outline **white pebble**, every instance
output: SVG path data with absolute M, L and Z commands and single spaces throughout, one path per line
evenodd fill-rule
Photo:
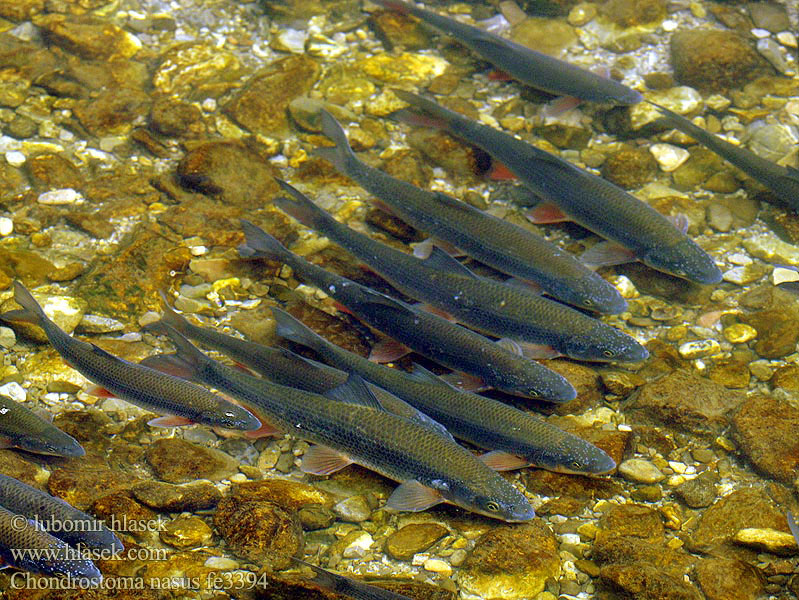
M 789 31 L 784 31 L 777 34 L 776 37 L 779 43 L 785 46 L 793 48 L 797 48 L 797 38 L 795 34 Z
M 658 482 L 663 480 L 665 476 L 654 464 L 646 460 L 633 458 L 622 462 L 619 466 L 618 472 L 625 478 L 632 481 L 649 484 Z
M 758 39 L 763 39 L 769 37 L 771 34 L 768 30 L 764 29 L 756 28 L 752 28 L 751 32 L 754 37 Z
M 204 566 L 212 569 L 216 569 L 225 571 L 234 569 L 238 568 L 239 564 L 235 561 L 229 558 L 221 557 L 213 556 L 215 557 L 210 557 L 205 561 Z
M 450 576 L 452 573 L 452 569 L 450 565 L 446 562 L 442 560 L 438 559 L 430 559 L 424 562 L 424 568 L 425 570 L 441 574 L 445 576 Z
M 22 152 L 18 151 L 9 151 L 5 153 L 5 158 L 8 164 L 12 166 L 17 167 L 22 166 L 26 161 L 26 156 Z
M 0 217 L 0 236 L 6 236 L 10 235 L 13 231 L 14 224 L 11 218 L 5 217 Z
M 367 532 L 363 531 L 353 540 L 351 544 L 344 549 L 342 553 L 342 558 L 363 558 L 372 545 L 374 541 L 371 535 Z
M 147 311 L 139 317 L 138 321 L 139 325 L 143 327 L 150 324 L 154 323 L 160 320 L 161 316 L 159 313 L 152 311 Z
M 234 483 L 243 483 L 247 481 L 247 477 L 245 474 L 241 473 L 237 473 L 230 476 L 229 480 Z
M 670 144 L 662 143 L 651 144 L 649 149 L 652 154 L 664 172 L 670 172 L 675 170 L 685 162 L 690 157 L 690 153 L 685 149 Z
M 208 112 L 214 112 L 217 108 L 217 101 L 213 98 L 206 98 L 201 105 L 203 109 Z
M 65 189 L 54 190 L 40 194 L 37 200 L 39 203 L 49 205 L 58 205 L 75 204 L 80 202 L 84 199 L 81 194 L 72 188 L 63 188 Z
M 26 398 L 26 390 L 19 384 L 13 381 L 0 386 L 0 394 L 4 397 L 9 398 L 17 402 L 23 402 Z

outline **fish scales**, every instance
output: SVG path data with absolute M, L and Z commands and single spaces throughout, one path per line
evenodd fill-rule
M 25 309 L 23 314 L 6 313 L 0 317 L 8 320 L 21 319 L 33 321 L 42 328 L 53 346 L 67 363 L 93 382 L 100 385 L 118 397 L 160 414 L 176 415 L 203 424 L 238 429 L 257 429 L 259 424 L 256 418 L 244 409 L 231 403 L 203 388 L 180 379 L 116 357 L 92 344 L 75 339 L 61 329 L 47 317 L 33 297 L 19 282 L 14 282 L 15 299 Z
M 94 548 L 118 552 L 124 548 L 118 537 L 99 520 L 73 507 L 65 501 L 8 476 L 0 474 L 0 505 L 11 511 L 39 521 L 47 527 L 48 522 L 54 523 L 54 528 L 61 528 L 61 531 L 53 530 L 54 535 L 74 545 L 82 543 Z
M 421 96 L 398 90 L 396 95 L 416 108 L 440 121 L 440 125 L 451 133 L 481 148 L 505 165 L 525 185 L 542 198 L 555 204 L 572 220 L 593 232 L 632 251 L 637 259 L 658 270 L 702 283 L 718 283 L 721 279 L 721 272 L 710 257 L 692 240 L 673 225 L 671 221 L 654 209 L 617 186 L 556 156 L 492 127 L 478 123 Z
M 520 492 L 451 439 L 430 428 L 375 407 L 335 400 L 301 390 L 279 385 L 241 373 L 204 355 L 172 329 L 168 334 L 178 347 L 178 355 L 192 364 L 192 376 L 236 398 L 252 408 L 272 426 L 296 436 L 339 451 L 355 462 L 401 483 L 414 480 L 441 493 L 446 500 L 493 517 L 509 520 L 527 520 L 533 516 L 532 509 Z M 485 508 L 491 501 L 508 509 L 502 516 Z M 477 504 L 464 503 L 464 498 L 477 498 Z
M 0 396 L 0 438 L 6 446 L 19 448 L 30 452 L 67 457 L 76 457 L 84 455 L 85 451 L 75 439 L 40 417 L 28 408 L 7 397 Z
M 565 378 L 533 361 L 514 354 L 478 334 L 431 313 L 395 300 L 317 266 L 289 251 L 274 238 L 248 222 L 242 222 L 248 241 L 248 252 L 257 251 L 260 256 L 279 260 L 290 266 L 298 277 L 324 291 L 370 325 L 396 339 L 415 351 L 445 366 L 481 377 L 486 384 L 512 394 L 543 397 L 557 401 L 571 400 L 576 396 L 576 391 Z
M 293 561 L 312 570 L 316 576 L 311 580 L 323 587 L 358 600 L 411 600 L 409 597 L 348 577 L 331 572 L 292 556 Z
M 323 132 L 337 144 L 337 148 L 318 148 L 313 152 L 330 160 L 338 169 L 380 199 L 390 211 L 419 230 L 425 231 L 452 244 L 478 260 L 507 274 L 536 282 L 548 293 L 570 304 L 597 312 L 613 314 L 626 310 L 626 302 L 614 287 L 572 255 L 540 236 L 442 193 L 428 191 L 389 175 L 362 162 L 352 151 L 342 128 L 330 114 L 323 110 L 322 116 Z
M 87 578 L 100 581 L 102 575 L 92 561 L 77 557 L 77 550 L 71 547 L 67 543 L 43 530 L 25 517 L 0 506 L 0 556 L 6 564 L 29 571 L 49 575 L 68 575 L 74 578 Z M 25 556 L 18 552 L 13 551 L 30 550 Z
M 282 197 L 274 200 L 276 206 L 336 242 L 364 262 L 403 292 L 448 312 L 461 322 L 483 332 L 536 344 L 548 345 L 562 354 L 578 359 L 636 361 L 646 359 L 648 352 L 630 336 L 604 323 L 562 304 L 499 282 L 475 277 L 459 263 L 434 248 L 430 258 L 423 260 L 387 246 L 349 228 L 315 205 L 305 196 L 284 182 L 280 183 L 294 200 Z M 447 260 L 445 268 L 433 265 L 433 257 Z
M 353 372 L 396 395 L 446 427 L 453 435 L 483 448 L 500 450 L 526 458 L 528 464 L 561 472 L 590 473 L 605 473 L 615 468 L 615 463 L 606 453 L 579 437 L 568 433 L 535 416 L 493 399 L 456 389 L 418 367 L 414 375 L 379 365 L 332 344 L 283 311 L 273 308 L 277 323 L 277 334 L 311 348 L 327 362 L 347 372 Z

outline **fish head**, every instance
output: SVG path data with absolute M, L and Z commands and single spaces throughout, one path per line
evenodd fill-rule
M 572 358 L 588 361 L 640 362 L 648 358 L 649 354 L 645 347 L 631 336 L 619 330 L 598 321 L 592 330 L 582 335 L 573 337 L 566 341 L 562 350 L 565 355 Z
M 626 301 L 614 286 L 602 279 L 599 275 L 578 280 L 572 277 L 562 289 L 553 290 L 553 294 L 568 304 L 596 313 L 607 314 L 618 314 L 627 310 L 628 306 Z
M 584 475 L 597 475 L 609 473 L 616 469 L 617 464 L 606 452 L 589 443 L 579 439 L 569 438 L 556 446 L 556 451 L 549 453 L 542 457 L 536 457 L 536 464 L 541 467 L 558 473 Z
M 57 430 L 54 435 L 44 435 L 32 433 L 18 436 L 15 440 L 15 445 L 20 448 L 35 453 L 40 454 L 73 458 L 85 455 L 85 451 L 75 439 Z
M 657 246 L 644 255 L 639 256 L 641 262 L 657 270 L 662 271 L 681 278 L 704 284 L 712 284 L 719 283 L 722 279 L 722 273 L 710 256 L 689 238 L 684 237 L 674 244 Z
M 231 403 L 227 406 L 221 406 L 218 411 L 213 417 L 214 425 L 225 428 L 246 431 L 253 431 L 261 428 L 261 423 L 257 417 L 243 407 Z M 210 423 L 210 419 L 202 422 Z
M 487 485 L 485 490 L 479 490 L 474 487 L 454 482 L 450 485 L 448 490 L 439 490 L 445 499 L 470 511 L 492 518 L 509 522 L 518 522 L 529 521 L 535 517 L 535 511 L 525 496 L 512 485 L 497 474 L 492 472 L 491 485 Z

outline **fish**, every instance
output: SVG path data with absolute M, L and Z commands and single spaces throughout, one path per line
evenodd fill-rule
M 49 575 L 68 576 L 83 584 L 85 578 L 89 586 L 99 585 L 102 580 L 102 574 L 91 560 L 80 557 L 80 553 L 65 542 L 44 530 L 33 520 L 0 506 L 0 558 L 8 565 L 34 573 Z
M 407 596 L 403 595 L 344 576 L 328 571 L 298 558 L 290 557 L 294 562 L 313 571 L 315 576 L 310 580 L 320 586 L 337 593 L 348 596 L 357 600 L 412 600 Z
M 85 455 L 85 451 L 78 441 L 18 402 L 4 396 L 0 396 L 0 447 L 7 448 L 16 448 L 34 453 L 72 458 Z
M 320 475 L 332 474 L 354 462 L 400 483 L 388 499 L 385 507 L 395 510 L 421 511 L 442 502 L 450 502 L 475 513 L 510 522 L 527 521 L 535 517 L 534 510 L 521 492 L 452 439 L 429 425 L 429 418 L 412 419 L 396 415 L 384 409 L 359 377 L 351 375 L 345 384 L 330 391 L 324 396 L 272 383 L 265 379 L 253 377 L 213 360 L 201 352 L 177 331 L 166 325 L 165 329 L 176 348 L 176 353 L 163 358 L 163 368 L 193 379 L 198 379 L 236 398 L 260 415 L 265 425 L 315 443 L 304 455 L 301 469 L 305 472 Z
M 327 159 L 341 172 L 355 181 L 378 198 L 381 207 L 413 226 L 453 245 L 479 261 L 509 275 L 534 282 L 550 295 L 569 304 L 591 311 L 607 314 L 616 314 L 627 310 L 627 303 L 613 286 L 572 255 L 542 237 L 445 194 L 425 190 L 389 175 L 360 161 L 353 152 L 341 126 L 329 112 L 323 110 L 321 114 L 322 132 L 336 144 L 335 148 L 325 147 L 314 149 L 313 154 Z
M 125 547 L 117 536 L 99 520 L 73 507 L 66 502 L 9 476 L 0 474 L 0 505 L 14 513 L 21 514 L 35 521 L 53 535 L 74 546 L 83 544 L 91 548 L 116 553 L 123 551 Z
M 721 271 L 710 256 L 667 218 L 648 205 L 609 181 L 577 167 L 567 161 L 504 132 L 469 119 L 424 97 L 400 90 L 394 90 L 398 97 L 411 105 L 411 109 L 403 109 L 393 114 L 396 118 L 429 127 L 438 127 L 477 146 L 502 163 L 527 187 L 546 202 L 554 204 L 571 220 L 626 250 L 626 256 L 615 261 L 622 262 L 636 259 L 657 270 L 702 284 L 714 284 L 721 281 Z
M 786 512 L 786 518 L 790 531 L 794 538 L 798 545 L 799 543 L 799 521 L 798 523 L 790 510 Z
M 34 323 L 43 329 L 49 341 L 67 364 L 104 390 L 96 393 L 110 394 L 148 410 L 167 416 L 151 421 L 153 425 L 168 426 L 195 423 L 241 430 L 253 430 L 261 426 L 257 418 L 244 409 L 199 386 L 114 356 L 93 344 L 77 340 L 65 332 L 49 319 L 30 292 L 20 282 L 14 281 L 14 299 L 23 309 L 0 314 L 0 319 L 4 321 L 24 321 Z
M 799 169 L 788 166 L 782 166 L 761 157 L 746 148 L 735 145 L 705 130 L 678 114 L 654 102 L 646 100 L 659 111 L 666 123 L 692 138 L 746 173 L 772 191 L 776 197 L 776 204 L 791 210 L 799 210 Z
M 314 204 L 310 199 L 285 182 L 279 181 L 280 185 L 292 198 L 277 197 L 273 204 L 306 226 L 314 229 L 348 250 L 401 291 L 448 313 L 460 322 L 485 333 L 533 344 L 550 347 L 561 354 L 581 360 L 637 362 L 646 359 L 649 353 L 634 338 L 602 322 L 560 303 L 500 282 L 477 277 L 465 266 L 435 246 L 429 257 L 423 260 L 387 246 L 351 229 Z
M 630 105 L 640 102 L 644 98 L 640 93 L 625 85 L 564 61 L 526 47 L 512 41 L 478 28 L 398 0 L 375 0 L 376 4 L 397 12 L 413 15 L 456 39 L 499 69 L 519 81 L 534 88 L 558 95 L 573 96 L 586 101 Z
M 277 324 L 277 335 L 311 348 L 327 362 L 349 373 L 355 373 L 376 385 L 391 392 L 447 428 L 454 436 L 480 447 L 492 450 L 483 461 L 500 470 L 534 466 L 557 472 L 577 474 L 604 474 L 616 469 L 616 462 L 602 450 L 580 438 L 564 431 L 535 416 L 493 399 L 456 389 L 419 365 L 415 365 L 411 374 L 377 364 L 332 344 L 284 311 L 274 307 L 272 311 Z
M 247 221 L 241 221 L 248 242 L 239 249 L 244 256 L 259 257 L 279 261 L 290 266 L 297 277 L 318 287 L 372 327 L 389 335 L 415 351 L 449 368 L 475 375 L 492 387 L 514 395 L 546 398 L 551 401 L 567 401 L 576 397 L 575 388 L 560 375 L 531 360 L 513 353 L 480 335 L 434 314 L 377 292 L 326 270 L 289 251 L 272 236 Z

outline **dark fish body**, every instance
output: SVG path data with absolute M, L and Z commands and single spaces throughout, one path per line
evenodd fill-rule
M 480 335 L 428 312 L 391 298 L 316 266 L 286 249 L 276 239 L 249 223 L 243 222 L 248 242 L 247 253 L 283 262 L 291 267 L 297 276 L 324 291 L 374 328 L 382 331 L 415 351 L 452 369 L 463 371 L 482 378 L 486 384 L 509 393 L 528 396 L 540 396 L 558 402 L 575 398 L 576 392 L 565 378 L 533 361 L 511 353 Z
M 643 100 L 640 93 L 622 84 L 548 55 L 536 51 L 496 35 L 399 0 L 375 0 L 375 3 L 398 12 L 409 13 L 452 36 L 502 71 L 507 73 L 517 80 L 532 87 L 554 94 L 572 96 L 585 100 L 600 103 L 635 104 Z
M 161 414 L 176 415 L 197 423 L 234 429 L 247 430 L 257 429 L 260 425 L 257 419 L 243 408 L 231 403 L 201 387 L 143 366 L 120 359 L 91 344 L 75 339 L 62 330 L 48 318 L 31 294 L 18 282 L 14 282 L 15 300 L 23 307 L 23 311 L 14 311 L 0 315 L 5 320 L 27 320 L 40 326 L 64 361 L 91 381 L 103 387 L 116 396 L 151 411 Z
M 76 457 L 85 455 L 85 451 L 75 439 L 62 431 L 24 406 L 7 397 L 0 396 L 0 444 L 4 447 L 13 447 L 30 452 L 42 454 L 66 457 Z
M 422 260 L 385 245 L 340 223 L 291 186 L 280 183 L 294 198 L 275 198 L 275 205 L 345 248 L 402 291 L 451 314 L 459 321 L 481 331 L 530 343 L 548 345 L 564 355 L 583 360 L 599 360 L 640 361 L 648 356 L 647 351 L 631 337 L 618 330 L 565 305 L 496 281 L 478 278 L 459 263 L 435 247 L 429 259 Z
M 793 210 L 799 210 L 799 170 L 789 167 L 785 167 L 763 158 L 743 147 L 737 146 L 707 131 L 696 125 L 689 120 L 659 105 L 650 102 L 660 111 L 669 125 L 690 136 L 703 145 L 752 177 L 774 192 L 783 207 Z
M 273 308 L 278 325 L 277 334 L 311 348 L 326 361 L 347 372 L 355 373 L 401 398 L 448 429 L 453 435 L 483 448 L 502 451 L 524 458 L 527 464 L 561 472 L 580 473 L 605 473 L 615 468 L 615 462 L 603 451 L 580 438 L 545 422 L 539 418 L 498 401 L 475 394 L 458 390 L 418 367 L 414 374 L 410 375 L 401 370 L 384 367 L 345 350 L 329 342 L 283 311 Z
M 36 520 L 55 536 L 73 545 L 82 543 L 89 547 L 114 553 L 122 551 L 124 546 L 117 536 L 100 521 L 89 515 L 76 509 L 66 502 L 9 476 L 0 475 L 0 505 L 15 513 L 24 515 L 28 518 Z
M 710 257 L 692 240 L 678 229 L 664 216 L 645 203 L 613 184 L 560 158 L 506 133 L 464 117 L 421 96 L 398 90 L 396 95 L 413 106 L 410 112 L 418 111 L 434 120 L 436 124 L 456 136 L 476 145 L 501 162 L 538 196 L 557 205 L 572 220 L 593 232 L 630 250 L 638 260 L 651 267 L 670 274 L 706 284 L 717 283 L 721 280 L 721 272 Z
M 535 514 L 524 496 L 500 476 L 480 462 L 468 451 L 438 431 L 381 409 L 375 400 L 373 406 L 359 402 L 345 392 L 333 399 L 304 391 L 279 385 L 247 375 L 211 359 L 199 351 L 177 332 L 166 328 L 178 349 L 176 359 L 184 362 L 191 376 L 231 395 L 251 407 L 273 427 L 339 452 L 350 460 L 401 483 L 414 481 L 437 492 L 444 499 L 472 511 L 510 521 L 530 520 Z
M 627 304 L 614 287 L 571 255 L 543 238 L 505 220 L 496 217 L 440 192 L 431 192 L 393 177 L 360 161 L 352 151 L 342 128 L 329 113 L 322 111 L 323 132 L 336 143 L 336 148 L 318 148 L 313 152 L 330 160 L 339 171 L 351 178 L 377 197 L 394 214 L 413 226 L 453 245 L 480 261 L 512 276 L 533 281 L 551 295 L 567 303 L 597 312 L 613 314 L 626 310 Z
M 77 549 L 70 547 L 67 543 L 45 531 L 32 520 L 27 520 L 24 515 L 20 515 L 0 506 L 0 558 L 7 564 L 28 571 L 41 574 L 69 576 L 75 579 L 89 578 L 96 586 L 103 576 L 91 560 L 80 558 Z M 12 551 L 30 550 L 25 555 L 19 554 L 16 557 Z
M 340 594 L 348 596 L 357 600 L 411 600 L 409 597 L 347 577 L 331 572 L 296 558 L 292 557 L 294 561 L 305 567 L 310 568 L 316 576 L 311 580 L 319 585 Z

